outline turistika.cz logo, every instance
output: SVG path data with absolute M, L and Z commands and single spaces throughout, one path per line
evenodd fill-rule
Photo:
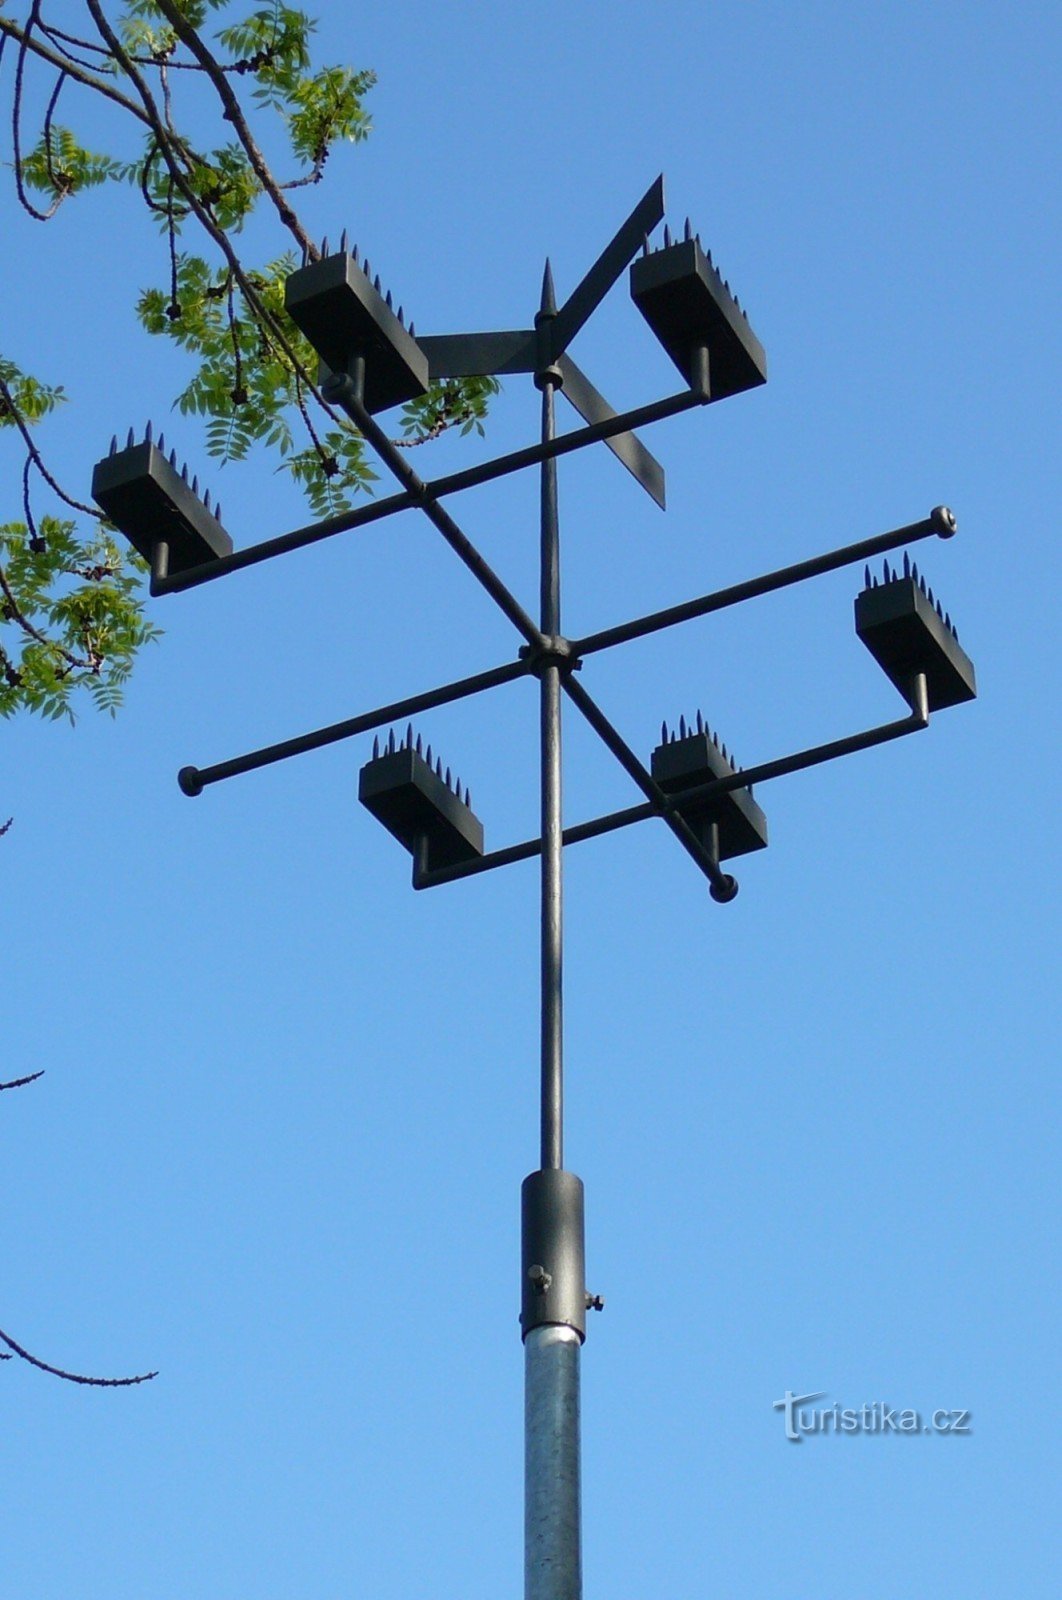
M 787 1390 L 783 1398 L 773 1403 L 773 1409 L 784 1411 L 785 1437 L 792 1442 L 801 1442 L 807 1435 L 830 1434 L 835 1436 L 860 1434 L 941 1435 L 968 1435 L 971 1431 L 969 1409 L 936 1409 L 927 1417 L 917 1410 L 893 1408 L 880 1401 L 865 1404 L 857 1408 L 843 1408 L 837 1403 L 824 1407 L 815 1407 L 812 1403 L 826 1398 L 826 1392 L 799 1394 Z

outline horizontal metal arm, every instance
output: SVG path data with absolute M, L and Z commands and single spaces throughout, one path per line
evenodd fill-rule
M 938 508 L 929 517 L 915 523 L 792 565 L 572 641 L 573 654 L 581 657 L 670 627 L 860 561 L 864 561 L 897 547 L 933 536 L 951 537 L 955 530 L 954 518 L 946 522 L 945 508 Z
M 929 726 L 925 674 L 918 674 L 912 682 L 910 696 L 913 711 L 908 717 L 770 761 L 673 796 L 661 792 L 661 798 L 601 816 L 565 829 L 562 836 L 564 846 L 592 839 L 657 816 L 665 816 L 737 789 L 745 788 L 890 741 Z M 503 848 L 471 860 L 430 871 L 414 857 L 413 887 L 419 890 L 438 886 L 535 857 L 541 853 L 541 840 L 536 838 Z
M 202 769 L 189 766 L 181 769 L 178 781 L 185 794 L 197 796 L 205 786 L 384 726 L 512 681 L 531 672 L 530 660 L 520 659 L 322 728 Z
M 261 542 L 171 576 L 163 568 L 152 573 L 151 593 L 156 596 L 180 592 L 345 532 L 361 528 L 422 504 L 424 500 L 436 500 L 568 453 L 595 442 L 605 441 L 708 402 L 707 392 L 694 388 L 453 474 L 425 482 L 409 469 L 417 485 L 385 498 Z M 394 453 L 388 462 L 394 470 L 395 457 L 405 465 L 397 446 L 376 426 L 375 433 Z

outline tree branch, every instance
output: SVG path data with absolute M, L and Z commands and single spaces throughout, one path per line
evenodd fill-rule
M 6 1333 L 0 1330 L 0 1340 L 16 1355 L 38 1369 L 56 1377 L 81 1385 L 100 1387 L 109 1387 L 132 1386 L 151 1380 L 158 1375 L 157 1370 L 130 1377 L 114 1378 L 102 1378 L 74 1373 L 50 1364 L 34 1356 Z
M 70 77 L 115 102 L 141 122 L 150 126 L 149 120 L 142 109 L 131 99 L 105 80 L 73 64 L 71 59 L 51 49 L 41 40 L 32 36 L 17 24 L 0 15 L 0 33 L 9 37 L 26 46 L 28 50 L 59 69 L 65 71 Z

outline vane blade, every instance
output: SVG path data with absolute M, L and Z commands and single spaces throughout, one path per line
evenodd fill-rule
M 604 441 L 660 508 L 665 510 L 665 475 L 663 467 L 631 431 L 608 438 Z M 568 355 L 562 354 L 557 363 L 563 375 L 562 392 L 587 423 L 594 424 L 610 419 L 618 414 Z
M 427 358 L 431 380 L 440 378 L 507 374 L 533 371 L 536 365 L 537 348 L 534 330 L 523 330 L 417 337 L 417 343 Z
M 563 352 L 642 246 L 644 239 L 662 219 L 664 212 L 664 183 L 661 175 L 655 181 L 555 317 L 552 324 L 552 349 L 555 358 Z

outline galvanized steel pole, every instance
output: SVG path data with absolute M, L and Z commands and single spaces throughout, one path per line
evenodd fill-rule
M 563 1169 L 563 1032 L 562 937 L 561 664 L 546 657 L 540 666 L 541 854 L 541 1169 L 526 1181 L 522 1271 L 531 1277 L 540 1300 L 531 1312 L 525 1283 L 525 1600 L 581 1600 L 580 1408 L 579 1401 L 581 1329 L 559 1319 L 570 1313 L 563 1301 L 586 1294 L 582 1276 L 582 1185 Z M 556 459 L 547 457 L 541 465 L 540 627 L 547 641 L 560 635 L 559 524 Z M 534 380 L 542 393 L 542 443 L 547 444 L 555 435 L 554 399 L 560 373 L 548 358 L 541 361 Z M 548 261 L 537 325 L 543 352 L 556 308 Z M 550 1197 L 540 1213 L 532 1203 L 532 1195 L 547 1190 Z M 572 1275 L 558 1267 L 565 1255 L 575 1268 Z

